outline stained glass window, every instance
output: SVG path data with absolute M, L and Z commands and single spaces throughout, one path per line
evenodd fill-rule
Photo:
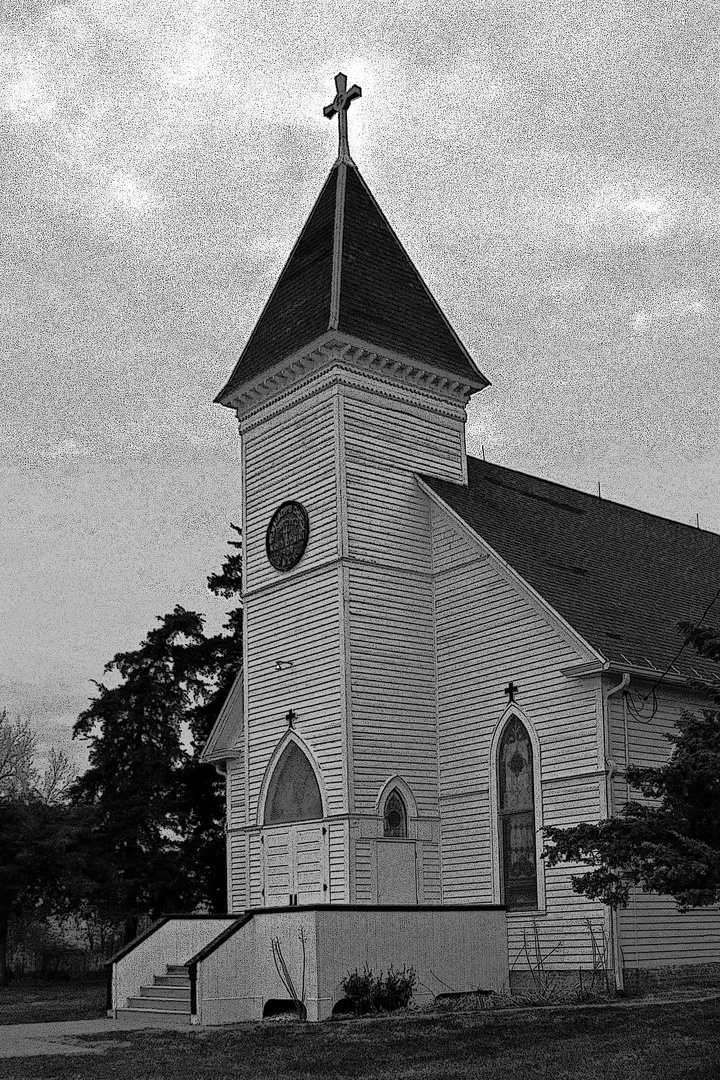
M 384 837 L 407 837 L 407 813 L 404 800 L 397 789 L 393 788 L 385 801 L 384 818 Z
M 272 776 L 265 805 L 265 825 L 321 819 L 323 815 L 320 791 L 313 769 L 307 757 L 295 742 L 290 742 L 281 755 Z
M 503 885 L 503 901 L 509 909 L 533 909 L 537 907 L 537 878 L 533 763 L 532 748 L 527 730 L 518 717 L 512 717 L 506 727 L 500 743 L 498 766 L 498 796 Z

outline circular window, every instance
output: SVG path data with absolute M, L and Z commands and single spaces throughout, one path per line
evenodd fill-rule
M 301 559 L 305 551 L 309 536 L 309 518 L 306 510 L 298 501 L 288 501 L 278 507 L 271 518 L 266 535 L 266 552 L 271 565 L 279 571 L 287 571 L 293 568 Z

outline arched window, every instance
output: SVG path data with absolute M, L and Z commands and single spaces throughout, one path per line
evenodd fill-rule
M 269 786 L 265 804 L 264 824 L 268 825 L 321 819 L 323 815 L 321 794 L 314 771 L 306 755 L 295 742 L 290 742 L 282 753 L 273 773 Z
M 384 812 L 384 825 L 383 836 L 388 837 L 395 837 L 404 838 L 408 836 L 407 825 L 407 812 L 405 802 L 398 790 L 394 787 L 386 797 Z
M 503 901 L 509 909 L 535 909 L 538 901 L 537 881 L 533 759 L 532 748 L 527 730 L 519 719 L 514 716 L 509 720 L 501 738 L 498 755 L 498 800 L 503 889 Z

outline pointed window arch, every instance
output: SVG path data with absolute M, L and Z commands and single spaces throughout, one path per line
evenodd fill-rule
M 271 777 L 265 802 L 264 825 L 270 825 L 322 819 L 323 815 L 322 800 L 317 779 L 311 764 L 306 755 L 296 742 L 291 741 L 282 752 Z
M 514 715 L 509 718 L 502 735 L 498 750 L 498 808 L 503 894 L 503 901 L 510 910 L 535 909 L 538 905 L 533 752 L 529 733 L 520 719 Z
M 405 801 L 397 788 L 392 788 L 385 800 L 383 820 L 383 836 L 388 837 L 395 837 L 404 838 L 408 837 L 407 818 L 407 810 Z

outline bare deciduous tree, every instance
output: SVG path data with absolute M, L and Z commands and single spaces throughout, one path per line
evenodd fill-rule
M 0 797 L 15 797 L 28 794 L 36 784 L 38 776 L 34 763 L 34 759 L 37 747 L 37 739 L 26 720 L 12 721 L 8 715 L 7 710 L 3 709 L 0 713 Z
M 49 751 L 45 768 L 41 773 L 35 763 L 38 748 L 36 735 L 32 730 L 28 720 L 11 720 L 5 708 L 0 713 L 0 798 L 25 798 L 32 796 L 48 804 L 55 804 L 62 801 L 74 777 L 74 770 L 66 753 L 53 747 Z

